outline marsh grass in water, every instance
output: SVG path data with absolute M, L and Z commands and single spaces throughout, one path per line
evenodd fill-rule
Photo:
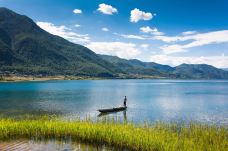
M 84 120 L 80 120 L 68 121 L 59 119 L 55 116 L 51 118 L 44 116 L 43 117 L 34 119 L 29 118 L 27 119 L 16 119 L 4 118 L 0 119 L 0 140 L 18 139 L 22 138 L 35 139 L 69 139 L 89 143 L 104 144 L 121 148 L 125 148 L 129 150 L 161 151 L 166 150 L 176 151 L 179 150 L 188 150 L 199 151 L 201 150 L 228 151 L 228 132 L 226 127 L 221 127 L 209 125 L 205 125 L 196 123 L 189 124 L 188 126 L 184 125 L 159 123 L 153 124 L 144 123 L 140 125 L 136 125 L 132 123 L 121 122 L 111 119 L 104 119 L 93 121 L 88 119 Z

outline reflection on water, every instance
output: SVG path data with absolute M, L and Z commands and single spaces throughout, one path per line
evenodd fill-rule
M 9 116 L 15 116 L 27 114 L 60 114 L 63 118 L 72 119 L 79 116 L 82 117 L 89 116 L 96 119 L 99 113 L 96 109 L 103 108 L 108 108 L 117 107 L 123 104 L 123 97 L 127 95 L 128 101 L 127 120 L 136 122 L 151 121 L 183 121 L 187 122 L 191 121 L 195 121 L 228 125 L 228 81 L 186 80 L 87 80 L 83 81 L 57 81 L 35 82 L 0 83 L 0 115 Z M 117 116 L 123 121 L 125 117 L 122 112 L 118 112 L 118 113 L 106 115 L 108 117 L 113 117 Z
M 127 115 L 127 110 L 122 111 L 112 112 L 106 113 L 102 113 L 98 114 L 98 117 L 102 118 L 100 117 L 105 117 L 109 115 L 115 114 L 119 112 L 123 113 L 123 114 L 122 118 L 124 122 L 128 122 Z M 117 120 L 120 121 L 121 123 L 121 120 Z
M 98 146 L 74 142 L 68 141 L 69 142 L 63 141 L 56 141 L 52 140 L 44 141 L 24 140 L 11 140 L 13 141 L 8 141 L 0 142 L 0 151 L 102 151 L 112 151 L 121 150 L 115 148 L 107 147 L 104 145 L 100 145 Z

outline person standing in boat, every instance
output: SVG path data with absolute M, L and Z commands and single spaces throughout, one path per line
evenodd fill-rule
M 125 95 L 124 102 L 123 103 L 124 107 L 126 107 L 127 99 Z

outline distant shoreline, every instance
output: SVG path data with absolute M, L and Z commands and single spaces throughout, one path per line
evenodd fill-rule
M 91 77 L 87 77 L 71 76 L 67 77 L 63 76 L 54 76 L 40 77 L 26 76 L 28 77 L 22 76 L 3 76 L 5 77 L 1 77 L 0 82 L 19 82 L 34 81 L 43 81 L 58 80 L 97 80 L 106 79 L 104 78 L 99 78 Z
M 43 81 L 51 81 L 66 80 L 64 81 L 73 80 L 119 80 L 136 79 L 140 79 L 163 80 L 228 80 L 228 79 L 191 79 L 171 78 L 159 77 L 153 76 L 149 76 L 143 77 L 145 76 L 123 77 L 111 78 L 99 77 L 95 77 L 77 76 L 48 76 L 44 77 L 28 76 L 0 76 L 0 83 L 3 82 L 3 83 L 12 82 L 22 82 Z

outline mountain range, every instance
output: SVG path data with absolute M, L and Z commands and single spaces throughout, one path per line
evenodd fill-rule
M 136 59 L 127 60 L 115 56 L 101 55 L 95 53 L 89 49 L 81 45 L 70 42 L 58 36 L 53 35 L 40 28 L 33 20 L 26 16 L 18 14 L 6 8 L 0 8 L 0 74 L 36 75 L 48 76 L 65 75 L 99 77 L 114 78 L 169 78 L 192 79 L 228 79 L 228 72 L 205 64 L 184 64 L 174 67 L 173 67 L 152 62 L 143 62 Z
M 127 72 L 128 74 L 135 75 L 153 76 L 158 77 L 169 78 L 190 79 L 227 79 L 228 77 L 228 72 L 221 69 L 216 68 L 210 65 L 204 64 L 182 64 L 178 66 L 174 67 L 169 66 L 167 65 L 163 65 L 152 62 L 143 62 L 139 60 L 135 59 L 128 60 L 119 58 L 120 57 L 104 55 L 100 55 L 103 59 L 111 63 L 117 68 L 121 69 L 123 71 Z

